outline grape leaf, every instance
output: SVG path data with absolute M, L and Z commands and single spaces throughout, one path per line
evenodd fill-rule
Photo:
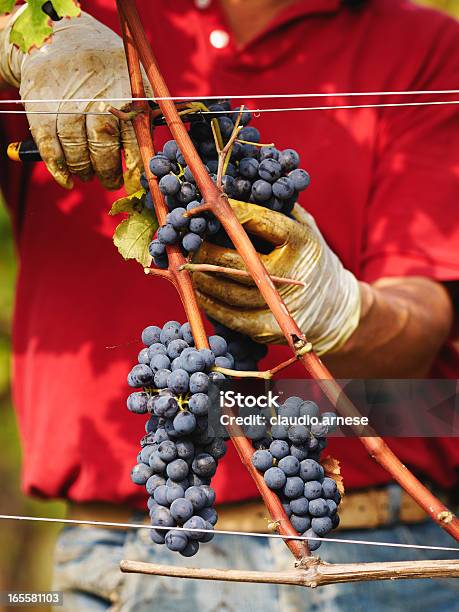
M 5 14 L 11 13 L 11 12 L 13 8 L 16 3 L 16 0 L 0 0 L 0 15 Z
M 26 9 L 19 15 L 14 24 L 10 34 L 10 42 L 18 46 L 23 52 L 27 52 L 35 47 L 39 47 L 45 43 L 50 37 L 52 33 L 52 21 L 41 9 L 41 3 L 39 4 L 34 0 L 30 0 Z
M 40 47 L 50 39 L 53 30 L 52 25 L 52 19 L 42 11 L 43 0 L 27 0 L 27 7 L 19 16 L 16 20 L 12 28 L 10 35 L 10 42 L 18 46 L 24 52 L 29 52 L 31 49 Z M 53 6 L 59 17 L 76 17 L 80 15 L 79 3 L 75 0 L 53 0 Z
M 81 14 L 80 5 L 77 0 L 52 0 L 52 3 L 55 10 L 59 17 L 76 17 Z
M 144 203 L 145 196 L 145 192 L 143 189 L 131 195 L 120 199 L 113 204 L 109 214 L 114 215 L 121 213 L 128 213 L 128 217 L 119 224 L 114 232 L 113 241 L 119 252 L 125 260 L 134 259 L 144 267 L 150 266 L 152 260 L 148 248 L 158 224 L 154 211 L 147 208 Z
M 345 492 L 343 480 L 341 473 L 340 462 L 336 459 L 328 455 L 325 459 L 321 460 L 322 467 L 324 467 L 325 475 L 335 480 L 338 490 L 342 497 L 344 496 Z
M 109 215 L 114 215 L 125 212 L 125 213 L 140 212 L 144 209 L 144 201 L 146 193 L 143 188 L 134 193 L 119 199 L 114 202 L 109 212 Z

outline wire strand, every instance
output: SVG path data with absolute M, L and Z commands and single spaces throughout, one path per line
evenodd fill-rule
M 0 104 L 13 103 L 22 103 L 73 102 L 127 102 L 136 100 L 141 101 L 187 101 L 210 100 L 235 99 L 284 99 L 307 98 L 340 97 L 377 96 L 402 95 L 442 95 L 459 94 L 459 89 L 449 89 L 445 90 L 415 90 L 393 91 L 348 92 L 332 92 L 281 94 L 256 94 L 234 95 L 168 96 L 170 97 L 144 97 L 134 98 L 130 97 L 110 98 L 97 98 L 43 99 L 38 99 L 20 100 L 16 99 L 0 100 Z
M 1 109 L 0 114 L 16 114 L 39 115 L 96 115 L 113 116 L 113 114 L 109 112 L 96 112 L 80 111 L 76 112 L 66 111 L 36 111 L 14 110 L 5 110 Z
M 309 107 L 264 108 L 256 109 L 247 108 L 247 110 L 255 114 L 278 112 L 287 112 L 310 111 L 328 110 L 351 109 L 381 108 L 396 107 L 417 107 L 428 106 L 451 105 L 459 105 L 459 100 L 451 100 L 449 101 L 409 102 L 403 103 L 390 103 L 372 104 L 350 105 L 323 106 Z M 97 115 L 112 116 L 111 112 L 65 111 L 36 111 L 14 110 L 0 110 L 0 114 L 24 114 L 63 115 Z M 198 113 L 203 115 L 210 114 L 227 114 L 231 112 L 237 113 L 239 111 L 203 111 L 199 110 Z
M 157 525 L 152 525 L 133 523 L 125 523 L 102 521 L 96 521 L 54 518 L 48 517 L 35 517 L 16 515 L 10 515 L 0 514 L 0 519 L 9 520 L 44 522 L 102 527 L 113 527 L 131 529 L 152 529 L 169 531 L 171 529 L 189 532 L 208 533 L 235 536 L 243 536 L 260 537 L 287 540 L 315 541 L 377 546 L 384 546 L 388 547 L 431 550 L 459 552 L 459 548 L 453 547 L 432 546 L 363 540 L 332 538 L 307 537 L 305 536 L 292 536 L 270 533 L 264 533 L 233 531 L 229 531 L 176 527 L 168 527 Z

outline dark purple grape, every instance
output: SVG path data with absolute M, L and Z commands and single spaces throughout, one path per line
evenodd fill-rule
M 196 252 L 200 247 L 202 242 L 202 238 L 198 235 L 194 233 L 190 232 L 185 235 L 182 240 L 182 245 L 184 249 L 188 252 Z
M 265 180 L 259 179 L 253 183 L 252 188 L 251 194 L 255 202 L 267 202 L 271 198 L 272 194 L 272 188 L 270 183 Z
M 167 174 L 160 179 L 159 184 L 160 191 L 165 195 L 169 195 L 171 196 L 177 194 L 180 190 L 181 183 L 175 175 L 171 174 Z
M 242 178 L 247 179 L 251 181 L 255 179 L 258 175 L 258 168 L 259 164 L 257 160 L 251 157 L 247 157 L 240 160 L 238 168 L 239 173 Z
M 148 347 L 153 344 L 159 342 L 160 338 L 161 328 L 157 326 L 152 325 L 145 328 L 142 332 L 141 338 L 143 343 Z
M 309 186 L 310 182 L 310 176 L 305 170 L 301 169 L 295 169 L 287 175 L 292 181 L 294 185 L 296 191 L 303 191 Z
M 278 161 L 280 162 L 283 172 L 286 173 L 290 172 L 298 168 L 300 162 L 300 158 L 298 154 L 295 150 L 291 149 L 286 149 L 281 151 L 278 157 Z
M 260 162 L 258 169 L 258 173 L 260 178 L 270 183 L 273 183 L 282 176 L 282 169 L 280 163 L 276 160 L 271 158 L 267 158 Z

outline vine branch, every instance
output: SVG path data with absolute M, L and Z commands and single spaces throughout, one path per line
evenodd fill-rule
M 194 272 L 198 271 L 233 275 L 234 276 L 247 277 L 251 278 L 250 273 L 245 270 L 243 270 L 210 264 L 204 264 L 186 263 L 181 268 Z M 271 276 L 274 283 L 285 285 L 306 286 L 306 283 L 302 281 L 284 277 L 275 276 Z
M 188 320 L 193 322 L 193 334 L 197 348 L 208 348 L 207 336 L 205 331 L 196 297 L 192 285 L 191 277 L 188 271 L 182 268 L 186 261 L 178 245 L 167 246 L 167 252 L 170 265 L 168 271 L 150 269 L 148 273 L 157 275 L 172 281 L 181 299 Z M 149 106 L 145 100 L 136 100 L 131 106 L 130 115 L 139 147 L 145 172 L 153 200 L 158 221 L 162 226 L 165 222 L 168 210 L 163 195 L 160 190 L 157 179 L 150 170 L 149 163 L 155 153 L 151 134 Z M 127 22 L 121 18 L 121 25 L 124 45 L 127 61 L 132 94 L 133 98 L 146 98 L 139 58 L 134 41 Z M 120 10 L 120 3 L 118 2 L 118 10 Z
M 406 561 L 396 562 L 330 564 L 320 561 L 316 563 L 309 563 L 304 569 L 300 567 L 289 571 L 278 571 L 274 572 L 201 568 L 191 568 L 168 565 L 152 564 L 138 561 L 122 560 L 120 564 L 121 570 L 126 573 L 138 573 L 183 578 L 238 582 L 264 583 L 314 588 L 331 584 L 380 580 L 420 579 L 433 578 L 459 578 L 459 560 Z

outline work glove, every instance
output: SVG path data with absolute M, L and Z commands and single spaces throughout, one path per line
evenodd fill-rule
M 319 355 L 336 351 L 346 342 L 358 325 L 360 314 L 360 296 L 359 283 L 352 273 L 345 269 L 340 261 L 326 243 L 312 216 L 298 204 L 293 207 L 292 218 L 254 204 L 230 200 L 231 205 L 245 231 L 272 244 L 272 252 L 260 255 L 270 275 L 304 281 L 304 286 L 288 284 L 277 285 L 278 291 L 296 322 Z M 249 278 L 203 272 L 193 272 L 193 279 L 201 305 L 210 317 L 260 343 L 284 343 L 285 339 L 259 290 Z M 234 250 L 215 245 L 205 240 L 193 261 L 246 270 L 245 264 L 238 253 Z
M 22 13 L 20 9 L 11 18 L 7 26 L 0 34 L 0 75 L 7 83 L 18 88 L 27 113 L 31 132 L 42 158 L 50 172 L 60 185 L 69 189 L 73 186 L 72 175 L 77 175 L 82 181 L 87 181 L 95 174 L 106 189 L 118 189 L 123 181 L 120 149 L 124 150 L 126 168 L 125 183 L 129 184 L 137 182 L 140 175 L 141 161 L 131 122 L 120 121 L 112 115 L 82 115 L 81 112 L 107 112 L 109 105 L 121 109 L 130 102 L 78 102 L 77 99 L 112 98 L 129 98 L 131 94 L 126 61 L 121 38 L 104 25 L 86 13 L 82 13 L 80 17 L 62 20 L 53 24 L 54 33 L 49 42 L 27 54 L 9 42 L 10 31 L 15 19 Z M 53 101 L 44 103 L 26 102 L 39 99 L 49 99 Z M 51 114 L 32 114 L 32 111 L 49 111 Z M 76 100 L 69 102 L 60 102 L 61 98 Z

